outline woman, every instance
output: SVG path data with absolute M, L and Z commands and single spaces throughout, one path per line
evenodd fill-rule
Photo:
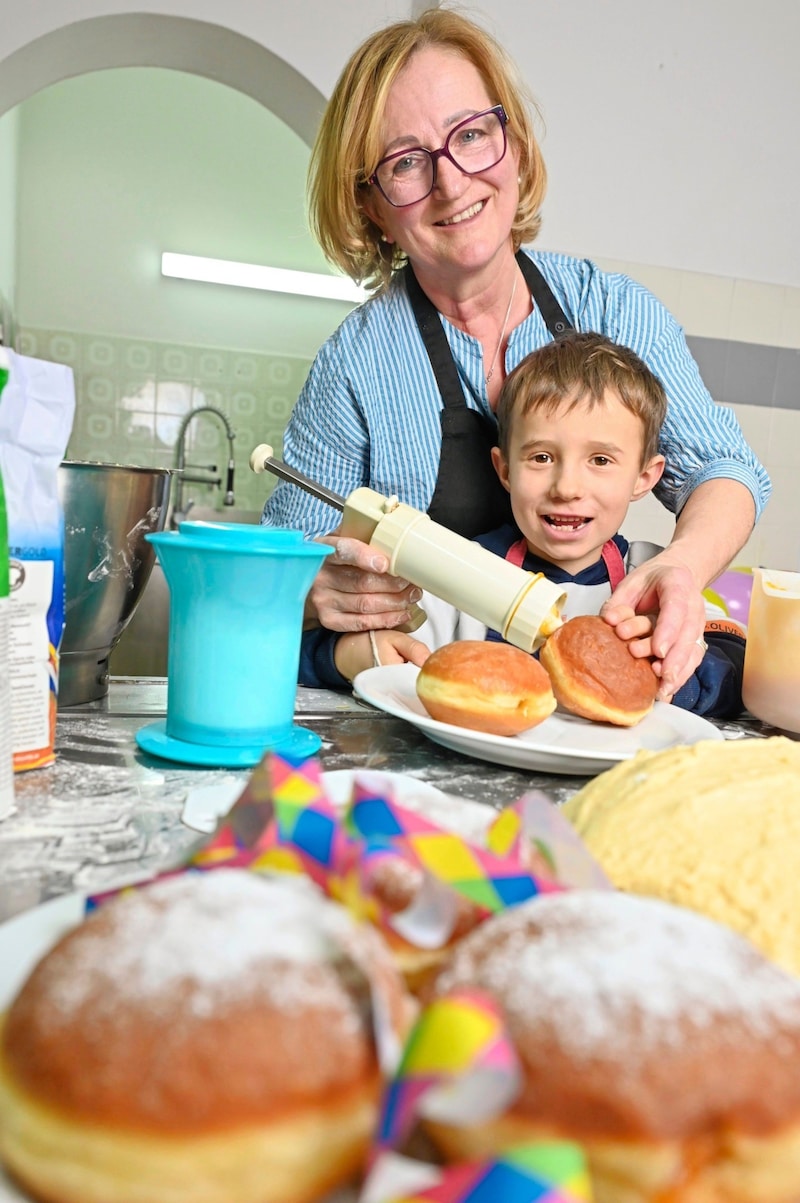
M 310 216 L 313 229 L 330 262 L 376 290 L 374 297 L 352 312 L 319 352 L 286 430 L 284 459 L 344 496 L 363 484 L 428 512 L 433 519 L 470 536 L 498 525 L 508 501 L 491 468 L 490 449 L 495 440 L 494 408 L 504 377 L 529 351 L 573 328 L 598 331 L 636 351 L 663 382 L 670 402 L 661 448 L 668 464 L 656 494 L 678 517 L 674 539 L 666 550 L 623 580 L 603 612 L 623 636 L 635 633 L 632 612 L 659 614 L 652 640 L 638 641 L 637 653 L 656 655 L 666 701 L 702 659 L 703 588 L 725 568 L 745 541 L 770 493 L 768 476 L 744 441 L 731 410 L 713 405 L 676 321 L 653 296 L 627 277 L 602 273 L 590 261 L 520 249 L 538 234 L 546 174 L 531 120 L 532 102 L 506 54 L 486 32 L 459 13 L 436 8 L 373 34 L 351 57 L 327 107 L 311 159 Z M 386 576 L 387 558 L 351 538 L 331 536 L 337 555 L 328 558 L 309 596 L 308 620 L 338 631 L 400 626 L 419 592 L 406 582 Z M 335 511 L 280 483 L 265 507 L 264 521 L 325 537 L 339 521 Z

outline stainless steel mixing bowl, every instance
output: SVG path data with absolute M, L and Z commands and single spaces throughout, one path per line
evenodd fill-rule
M 108 691 L 108 660 L 112 649 L 131 618 L 155 562 L 155 550 L 145 538 L 146 533 L 162 530 L 166 522 L 171 470 L 106 464 L 65 461 L 59 466 L 58 487 L 65 520 L 66 623 L 61 647 L 58 703 L 60 708 L 102 698 Z

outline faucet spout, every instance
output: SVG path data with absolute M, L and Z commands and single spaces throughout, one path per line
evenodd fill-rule
M 181 421 L 176 441 L 175 475 L 176 489 L 173 511 L 177 513 L 186 512 L 183 503 L 183 486 L 185 480 L 192 479 L 186 470 L 186 435 L 191 422 L 199 415 L 206 413 L 215 417 L 221 422 L 228 444 L 228 458 L 223 505 L 232 507 L 235 503 L 234 486 L 234 471 L 235 467 L 234 448 L 235 433 L 226 415 L 216 406 L 205 405 L 196 408 L 188 412 Z M 193 479 L 217 487 L 221 486 L 221 477 L 204 478 L 196 475 Z

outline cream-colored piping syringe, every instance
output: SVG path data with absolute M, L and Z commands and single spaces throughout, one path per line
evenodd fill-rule
M 357 488 L 346 498 L 332 492 L 273 457 L 271 446 L 262 443 L 251 453 L 250 466 L 255 473 L 270 472 L 294 484 L 341 511 L 343 516 L 337 534 L 358 539 L 383 552 L 389 560 L 389 571 L 426 590 L 499 632 L 506 641 L 527 652 L 535 651 L 562 622 L 560 612 L 567 595 L 542 575 L 528 572 L 431 520 L 429 515 L 366 487 Z M 426 618 L 418 606 L 419 614 L 403 630 L 415 630 Z

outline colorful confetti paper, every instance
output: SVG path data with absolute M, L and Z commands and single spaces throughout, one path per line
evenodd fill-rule
M 500 1151 L 494 1158 L 442 1167 L 416 1162 L 402 1153 L 405 1145 L 420 1120 L 428 1119 L 454 1126 L 476 1125 L 502 1115 L 520 1092 L 521 1071 L 498 1004 L 480 992 L 458 991 L 433 1001 L 420 1015 L 408 1039 L 394 1077 L 386 1084 L 369 1174 L 361 1196 L 361 1203 L 590 1203 L 592 1196 L 585 1158 L 578 1145 L 557 1141 L 523 1144 Z

